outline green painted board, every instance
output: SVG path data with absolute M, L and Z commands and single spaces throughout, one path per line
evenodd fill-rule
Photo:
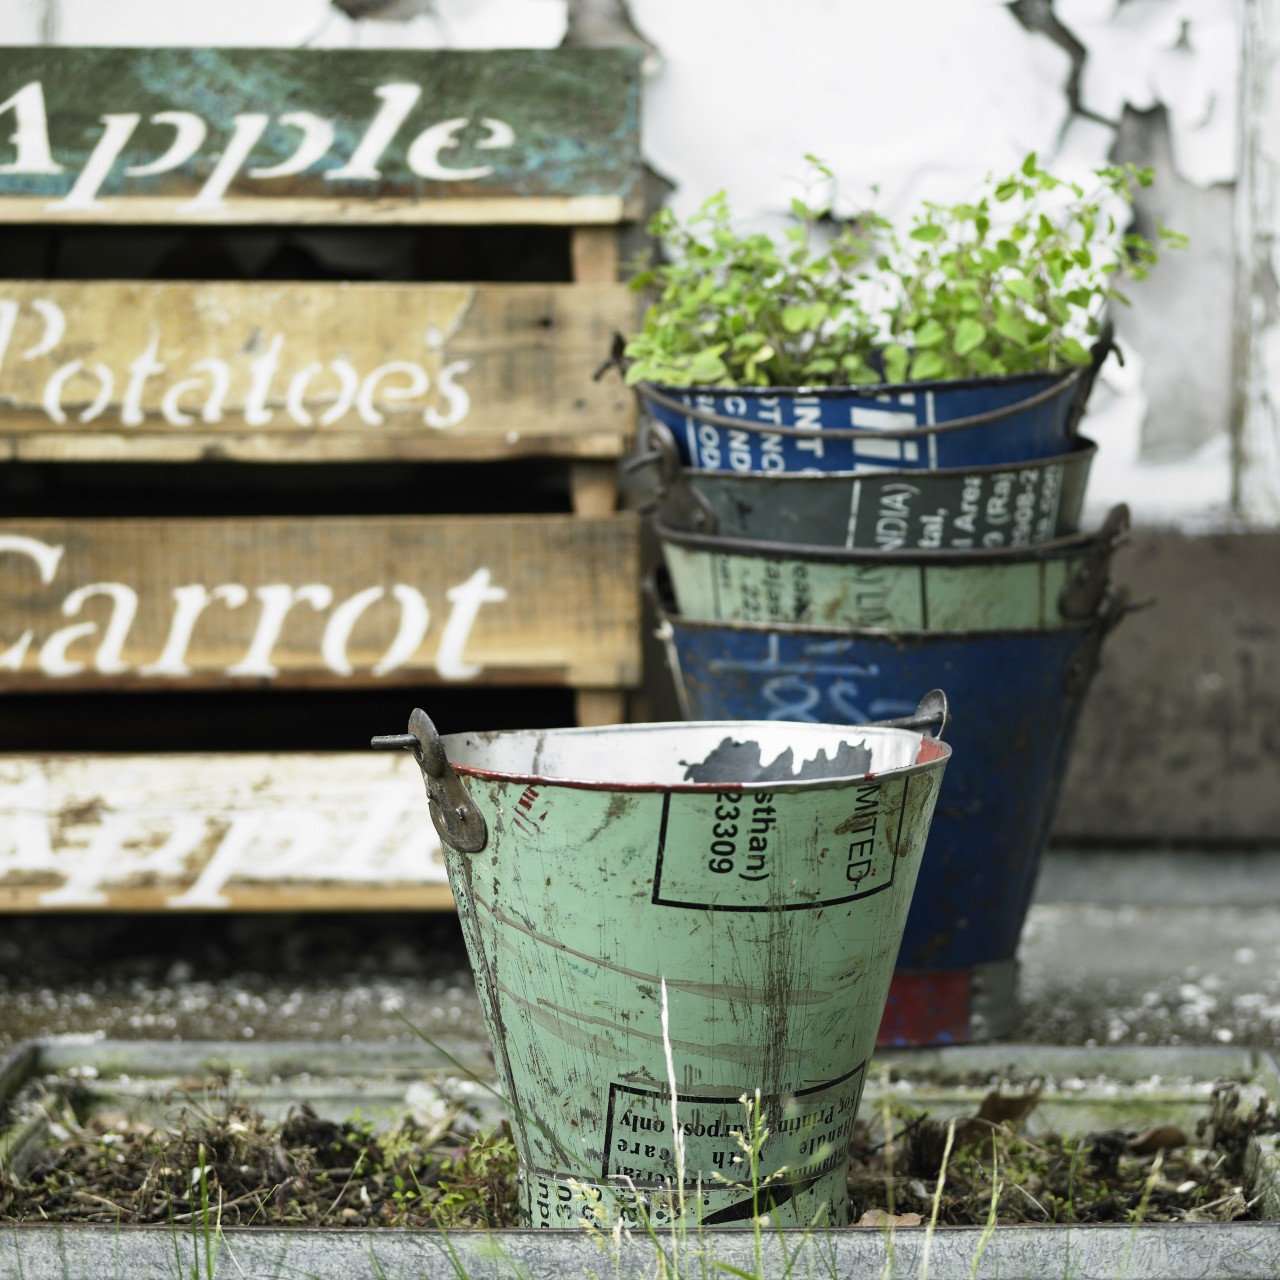
M 639 212 L 639 54 L 630 50 L 503 50 L 489 51 L 33 48 L 0 49 L 0 222 L 388 222 L 611 223 Z

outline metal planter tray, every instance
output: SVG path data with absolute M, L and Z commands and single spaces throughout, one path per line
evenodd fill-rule
M 859 1276 L 945 1280 L 998 1277 L 1002 1280 L 1226 1280 L 1274 1280 L 1280 1273 L 1280 1146 L 1272 1138 L 1255 1145 L 1246 1193 L 1261 1194 L 1265 1221 L 1244 1223 L 1002 1227 L 986 1237 L 980 1228 L 899 1229 L 890 1237 L 875 1229 L 766 1233 L 758 1242 L 750 1231 L 709 1232 L 677 1244 L 634 1236 L 617 1248 L 588 1233 L 521 1231 L 454 1233 L 378 1230 L 120 1228 L 31 1225 L 0 1230 L 0 1276 L 34 1280 L 123 1277 L 133 1280 L 270 1280 L 438 1277 L 653 1277 L 659 1274 L 658 1250 L 679 1252 L 680 1275 L 707 1275 L 720 1262 L 747 1274 L 804 1278 Z M 272 1115 L 306 1099 L 323 1115 L 342 1119 L 358 1106 L 367 1118 L 384 1109 L 389 1119 L 406 1106 L 406 1088 L 427 1083 L 447 1092 L 462 1088 L 492 1118 L 484 1091 L 458 1075 L 445 1056 L 419 1044 L 193 1043 L 70 1039 L 26 1043 L 0 1067 L 0 1108 L 14 1104 L 0 1142 L 0 1164 L 20 1167 L 42 1135 L 33 1110 L 22 1103 L 22 1086 L 35 1078 L 75 1071 L 96 1105 L 146 1111 L 181 1077 L 234 1073 L 238 1095 Z M 895 1097 L 928 1108 L 936 1116 L 972 1113 L 993 1079 L 1012 1072 L 1046 1081 L 1039 1109 L 1045 1123 L 1077 1130 L 1087 1127 L 1141 1128 L 1152 1122 L 1193 1125 L 1214 1079 L 1232 1076 L 1280 1098 L 1280 1075 L 1271 1056 L 1235 1048 L 1086 1049 L 1011 1045 L 983 1045 L 877 1055 L 871 1066 L 864 1108 L 873 1107 L 887 1077 Z M 469 1071 L 488 1071 L 486 1047 L 472 1042 L 445 1046 Z

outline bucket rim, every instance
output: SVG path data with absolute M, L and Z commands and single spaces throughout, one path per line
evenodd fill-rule
M 1002 379 L 957 380 L 933 383 L 873 384 L 869 387 L 801 388 L 724 388 L 684 386 L 639 382 L 633 386 L 645 412 L 654 417 L 647 401 L 693 420 L 720 428 L 791 437 L 863 441 L 869 438 L 910 439 L 925 435 L 990 426 L 1053 401 L 1068 391 L 1076 392 L 1087 368 L 1079 365 L 1061 375 L 1014 375 L 1010 377 L 1053 377 L 1053 381 L 1040 390 L 1009 405 L 982 413 L 936 423 L 887 428 L 799 427 L 778 425 L 725 415 L 680 402 L 667 393 L 730 396 L 747 394 L 760 395 L 818 396 L 826 391 L 828 397 L 865 390 L 881 396 L 896 391 L 915 393 L 970 384 L 986 385 Z M 1067 439 L 1074 436 L 1075 421 L 1068 421 Z
M 1099 447 L 1096 441 L 1077 435 L 1074 440 L 1076 446 L 1066 452 L 1046 457 L 1012 462 L 973 464 L 940 468 L 898 468 L 827 471 L 776 471 L 717 469 L 705 469 L 682 464 L 680 469 L 685 482 L 695 485 L 702 480 L 732 480 L 752 483 L 773 482 L 840 482 L 861 484 L 910 478 L 914 482 L 927 482 L 935 478 L 948 480 L 968 476 L 1018 472 L 1031 469 L 1046 469 L 1052 465 L 1082 466 L 1094 460 Z
M 935 564 L 939 566 L 1017 564 L 1033 561 L 1066 559 L 1077 554 L 1087 554 L 1105 547 L 1113 550 L 1128 530 L 1128 509 L 1122 504 L 1111 511 L 1098 529 L 1074 533 L 1035 544 L 993 548 L 875 548 L 783 543 L 728 537 L 674 529 L 655 514 L 652 526 L 659 542 L 707 554 L 734 555 L 767 560 L 807 561 L 845 565 L 868 563 L 908 566 Z
M 660 591 L 651 580 L 646 587 L 654 601 L 654 609 L 659 622 L 659 639 L 667 639 L 661 628 L 701 631 L 728 631 L 764 637 L 774 634 L 814 638 L 825 641 L 850 640 L 894 644 L 938 644 L 949 641 L 966 640 L 1027 639 L 1076 632 L 1083 638 L 1094 629 L 1110 629 L 1126 611 L 1136 607 L 1128 604 L 1127 591 L 1112 589 L 1106 592 L 1095 613 L 1087 619 L 1065 619 L 1058 625 L 1030 630 L 1009 628 L 979 630 L 966 628 L 933 630 L 904 628 L 892 629 L 810 626 L 804 623 L 705 619 L 683 615 L 664 605 Z
M 810 386 L 718 386 L 694 383 L 677 383 L 647 380 L 632 385 L 658 388 L 666 391 L 689 391 L 720 396 L 801 397 L 837 398 L 855 393 L 877 396 L 889 393 L 912 393 L 919 390 L 951 389 L 1007 385 L 1045 381 L 1052 383 L 1063 381 L 1072 373 L 1087 366 L 1071 366 L 1060 371 L 1042 370 L 1029 370 L 1014 374 L 980 375 L 952 379 L 942 378 L 919 381 L 851 383 Z
M 871 724 L 843 724 L 823 722 L 746 719 L 704 720 L 699 719 L 599 726 L 570 726 L 541 729 L 466 731 L 442 735 L 440 740 L 451 765 L 459 775 L 480 780 L 632 794 L 713 794 L 729 789 L 768 790 L 772 793 L 801 793 L 859 781 L 877 781 L 926 773 L 944 767 L 952 754 L 948 742 L 921 731 Z M 709 782 L 625 782 L 575 777 L 564 777 L 527 770 L 511 771 L 458 763 L 451 752 L 458 739 L 510 738 L 519 735 L 569 737 L 621 734 L 637 737 L 648 731 L 678 731 L 686 735 L 692 730 L 741 734 L 756 729 L 774 732 L 789 724 L 809 731 L 827 729 L 845 738 L 857 733 L 913 739 L 919 743 L 916 760 L 911 764 L 860 773 L 817 778 L 739 782 L 724 780 Z

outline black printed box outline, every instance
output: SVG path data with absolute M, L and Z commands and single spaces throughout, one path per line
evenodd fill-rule
M 660 896 L 670 801 L 671 797 L 669 793 L 664 795 L 651 900 L 652 904 L 676 908 L 726 912 L 744 912 L 765 913 L 779 911 L 813 910 L 867 898 L 888 890 L 895 882 L 898 857 L 890 851 L 889 877 L 881 883 L 867 890 L 837 897 L 779 904 L 745 905 L 722 903 L 696 902 Z M 906 800 L 911 780 L 909 776 L 904 781 L 898 829 L 894 848 L 900 848 L 907 807 Z
M 670 1103 L 670 1092 L 610 1081 L 602 1157 L 601 1177 L 605 1185 L 612 1176 L 608 1168 L 613 1147 L 616 1100 L 620 1094 L 629 1094 L 635 1097 L 647 1097 Z M 849 1071 L 833 1079 L 789 1093 L 789 1098 L 800 1098 L 828 1091 L 864 1073 L 867 1063 L 865 1059 Z M 733 1100 L 721 1095 L 703 1095 L 676 1091 L 675 1102 L 724 1106 Z M 649 1185 L 636 1182 L 636 1186 Z

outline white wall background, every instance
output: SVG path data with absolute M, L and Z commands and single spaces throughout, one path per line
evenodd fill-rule
M 1276 49 L 1280 46 L 1279 0 L 851 0 L 630 0 L 633 24 L 660 52 L 661 64 L 647 79 L 644 128 L 645 158 L 675 186 L 671 201 L 685 213 L 722 186 L 745 217 L 781 217 L 810 151 L 831 164 L 852 201 L 877 184 L 881 208 L 902 214 L 923 198 L 954 200 L 988 171 L 1011 169 L 1033 148 L 1053 171 L 1074 177 L 1113 158 L 1158 163 L 1161 175 L 1139 217 L 1158 217 L 1194 237 L 1189 252 L 1169 256 L 1117 321 L 1126 362 L 1108 361 L 1083 430 L 1102 445 L 1090 488 L 1092 513 L 1126 499 L 1140 522 L 1198 528 L 1279 524 L 1280 317 L 1275 299 L 1280 170 Z M 608 21 L 619 0 L 434 0 L 411 20 L 353 22 L 324 0 L 220 0 L 212 6 L 160 0 L 6 0 L 0 8 L 0 40 L 7 43 L 499 47 L 551 47 L 564 38 L 571 5 Z

